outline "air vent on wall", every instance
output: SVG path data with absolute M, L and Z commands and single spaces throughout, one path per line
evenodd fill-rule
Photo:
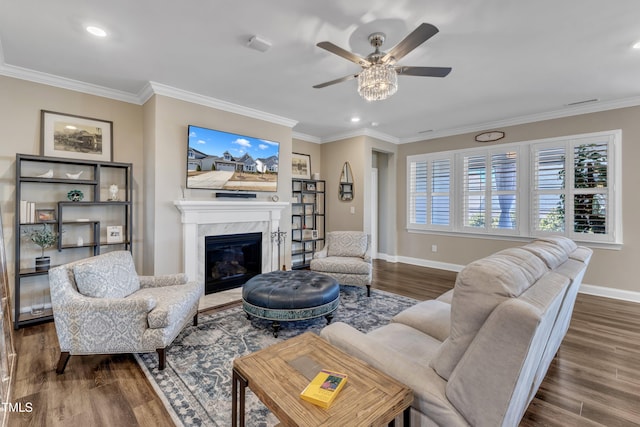
M 592 99 L 580 101 L 575 102 L 566 104 L 566 106 L 573 106 L 585 104 L 599 101 L 599 99 L 595 98 Z

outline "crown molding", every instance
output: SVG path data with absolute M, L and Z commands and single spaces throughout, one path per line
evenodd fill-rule
M 320 144 L 322 143 L 322 139 L 318 137 L 294 131 L 292 134 L 292 138 L 302 140 L 302 141 Z
M 134 104 L 140 104 L 137 96 L 128 92 L 116 90 L 97 85 L 87 83 L 29 69 L 5 64 L 3 60 L 0 66 L 0 75 L 52 86 L 83 93 L 107 98 Z
M 154 82 L 149 82 L 136 94 L 87 83 L 25 68 L 4 64 L 2 47 L 0 45 L 0 75 L 1 75 L 51 86 L 139 105 L 143 105 L 155 94 L 165 96 L 238 114 L 292 128 L 296 125 L 297 121 L 243 106 L 167 86 Z
M 428 136 L 420 136 L 400 139 L 400 144 L 416 142 L 444 137 L 476 132 L 491 129 L 496 129 L 505 127 L 574 116 L 636 106 L 640 105 L 640 97 L 631 97 L 623 99 L 591 103 L 583 105 L 564 108 L 564 109 L 516 117 L 500 120 L 447 129 L 440 130 L 436 130 L 429 132 Z
M 349 138 L 362 136 L 366 136 L 378 139 L 387 142 L 394 144 L 398 144 L 402 141 L 398 138 L 369 128 L 363 128 L 355 130 L 333 135 L 325 138 L 321 138 L 322 143 L 332 142 Z
M 148 83 L 154 94 L 165 96 L 229 112 L 273 123 L 292 128 L 299 122 L 280 116 L 225 101 L 183 90 L 155 82 L 151 81 Z M 143 93 L 148 93 L 144 89 Z

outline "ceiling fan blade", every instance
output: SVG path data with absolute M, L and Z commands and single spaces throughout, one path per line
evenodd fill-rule
M 348 75 L 347 76 L 320 84 L 314 85 L 313 88 L 322 88 L 339 83 L 353 79 L 358 77 L 359 73 Z
M 440 77 L 445 77 L 449 74 L 452 69 L 451 67 L 425 67 L 403 66 L 399 66 L 395 68 L 397 73 L 400 75 L 417 76 Z
M 395 46 L 386 54 L 382 57 L 382 62 L 387 62 L 393 58 L 395 61 L 399 60 L 417 47 L 440 31 L 433 25 L 426 23 L 422 23 L 422 24 Z
M 366 60 L 366 59 L 346 50 L 328 41 L 327 41 L 317 43 L 317 46 L 344 58 L 361 66 L 365 67 L 370 65 L 370 62 Z

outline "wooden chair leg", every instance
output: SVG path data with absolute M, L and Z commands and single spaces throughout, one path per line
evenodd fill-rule
M 159 359 L 158 369 L 160 370 L 164 370 L 165 369 L 165 365 L 166 357 L 165 348 L 158 348 L 157 351 Z
M 366 285 L 367 287 L 367 297 L 370 297 L 371 293 L 371 285 Z
M 68 352 L 62 352 L 61 351 L 59 360 L 57 365 L 56 372 L 58 374 L 62 374 L 64 371 L 70 357 L 70 353 Z
M 193 326 L 198 326 L 198 313 L 196 312 L 195 316 L 194 314 L 193 322 Z

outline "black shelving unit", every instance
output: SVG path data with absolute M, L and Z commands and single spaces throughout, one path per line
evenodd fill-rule
M 308 268 L 315 252 L 319 251 L 324 246 L 325 234 L 325 180 L 314 180 L 292 179 L 292 230 L 291 234 L 292 244 L 292 269 L 303 269 Z
M 33 259 L 25 257 L 21 243 L 21 238 L 25 230 L 46 224 L 54 228 L 58 234 L 56 250 L 68 254 L 62 263 L 97 255 L 104 251 L 112 249 L 123 249 L 132 251 L 133 231 L 132 227 L 133 217 L 132 163 L 124 163 L 93 161 L 21 154 L 16 154 L 16 175 L 15 242 L 14 329 L 33 324 L 53 320 L 52 309 L 44 309 L 44 312 L 36 314 L 21 312 L 21 295 L 23 289 L 33 285 L 22 281 L 40 277 L 48 282 L 48 270 L 39 270 L 26 265 L 31 264 Z M 55 220 L 38 221 L 36 217 L 27 222 L 21 214 L 22 199 L 33 200 L 36 207 L 45 207 L 56 212 Z M 101 239 L 101 232 L 109 223 L 107 214 L 118 218 L 117 226 L 122 226 L 122 241 L 115 243 Z M 108 195 L 108 179 L 115 179 L 123 186 L 124 200 L 111 200 L 102 196 L 101 191 Z M 89 236 L 86 242 L 65 242 L 64 230 L 79 229 L 80 233 Z M 65 199 L 68 191 L 79 187 L 87 191 L 86 200 L 73 202 Z M 74 179 L 66 176 L 65 171 L 82 171 L 83 179 Z M 88 233 L 81 232 L 84 227 L 89 227 Z M 88 216 L 90 218 L 81 218 L 77 215 Z M 115 210 L 107 213 L 106 208 Z M 40 173 L 48 169 L 49 173 Z

